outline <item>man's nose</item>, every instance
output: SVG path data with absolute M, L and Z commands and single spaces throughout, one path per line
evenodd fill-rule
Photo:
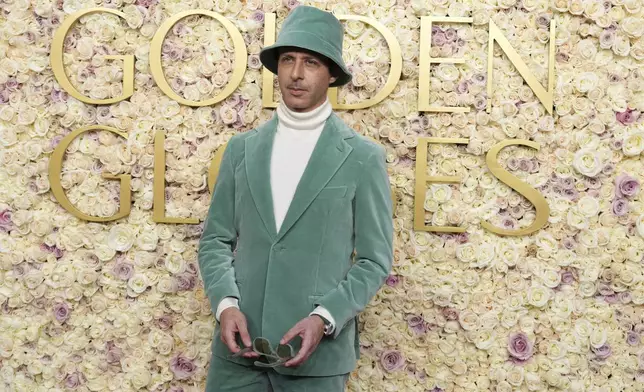
M 291 73 L 291 77 L 293 80 L 297 80 L 302 78 L 303 74 L 303 68 L 302 70 L 303 65 L 303 61 L 299 59 L 296 59 L 292 68 Z

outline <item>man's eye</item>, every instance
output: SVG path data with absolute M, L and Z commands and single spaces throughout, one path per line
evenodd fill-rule
M 289 57 L 282 57 L 281 62 L 290 62 L 291 60 L 291 58 Z
M 308 61 L 307 59 L 307 64 L 312 65 L 316 65 L 318 64 L 317 61 L 309 59 Z

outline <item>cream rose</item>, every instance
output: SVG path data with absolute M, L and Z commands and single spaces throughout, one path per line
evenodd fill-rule
M 604 166 L 600 159 L 599 154 L 595 150 L 591 149 L 580 149 L 575 153 L 573 161 L 573 166 L 579 173 L 589 177 L 594 177 L 599 174 Z

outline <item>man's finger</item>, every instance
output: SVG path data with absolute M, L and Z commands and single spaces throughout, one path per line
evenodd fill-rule
M 302 330 L 299 324 L 297 324 L 289 330 L 283 337 L 280 342 L 280 344 L 285 344 L 289 342 L 295 337 L 299 335 L 302 331 Z
M 291 341 L 294 337 L 299 336 L 297 335 L 302 336 L 303 339 L 304 337 L 303 332 L 305 332 L 305 329 L 303 329 L 301 324 L 297 323 L 290 329 L 286 333 L 280 342 L 280 344 L 285 344 Z
M 285 363 L 286 367 L 294 366 L 298 366 L 305 361 L 308 357 L 310 355 L 313 343 L 312 339 L 309 334 L 304 334 L 300 350 L 295 357 Z
M 235 333 L 234 329 L 229 327 L 222 330 L 222 338 L 224 342 L 232 353 L 237 353 L 240 349 L 236 342 L 234 337 Z
M 246 323 L 244 320 L 241 320 L 237 321 L 237 330 L 239 331 L 243 344 L 247 347 L 251 347 L 251 341 L 250 336 L 248 332 Z

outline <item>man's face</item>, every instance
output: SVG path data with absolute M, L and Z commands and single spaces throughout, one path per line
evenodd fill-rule
M 289 109 L 298 112 L 306 112 L 314 109 L 320 106 L 325 101 L 329 84 L 334 82 L 337 79 L 331 75 L 328 65 L 319 56 L 314 53 L 295 48 L 285 48 L 280 51 L 278 59 L 278 79 L 283 101 Z

